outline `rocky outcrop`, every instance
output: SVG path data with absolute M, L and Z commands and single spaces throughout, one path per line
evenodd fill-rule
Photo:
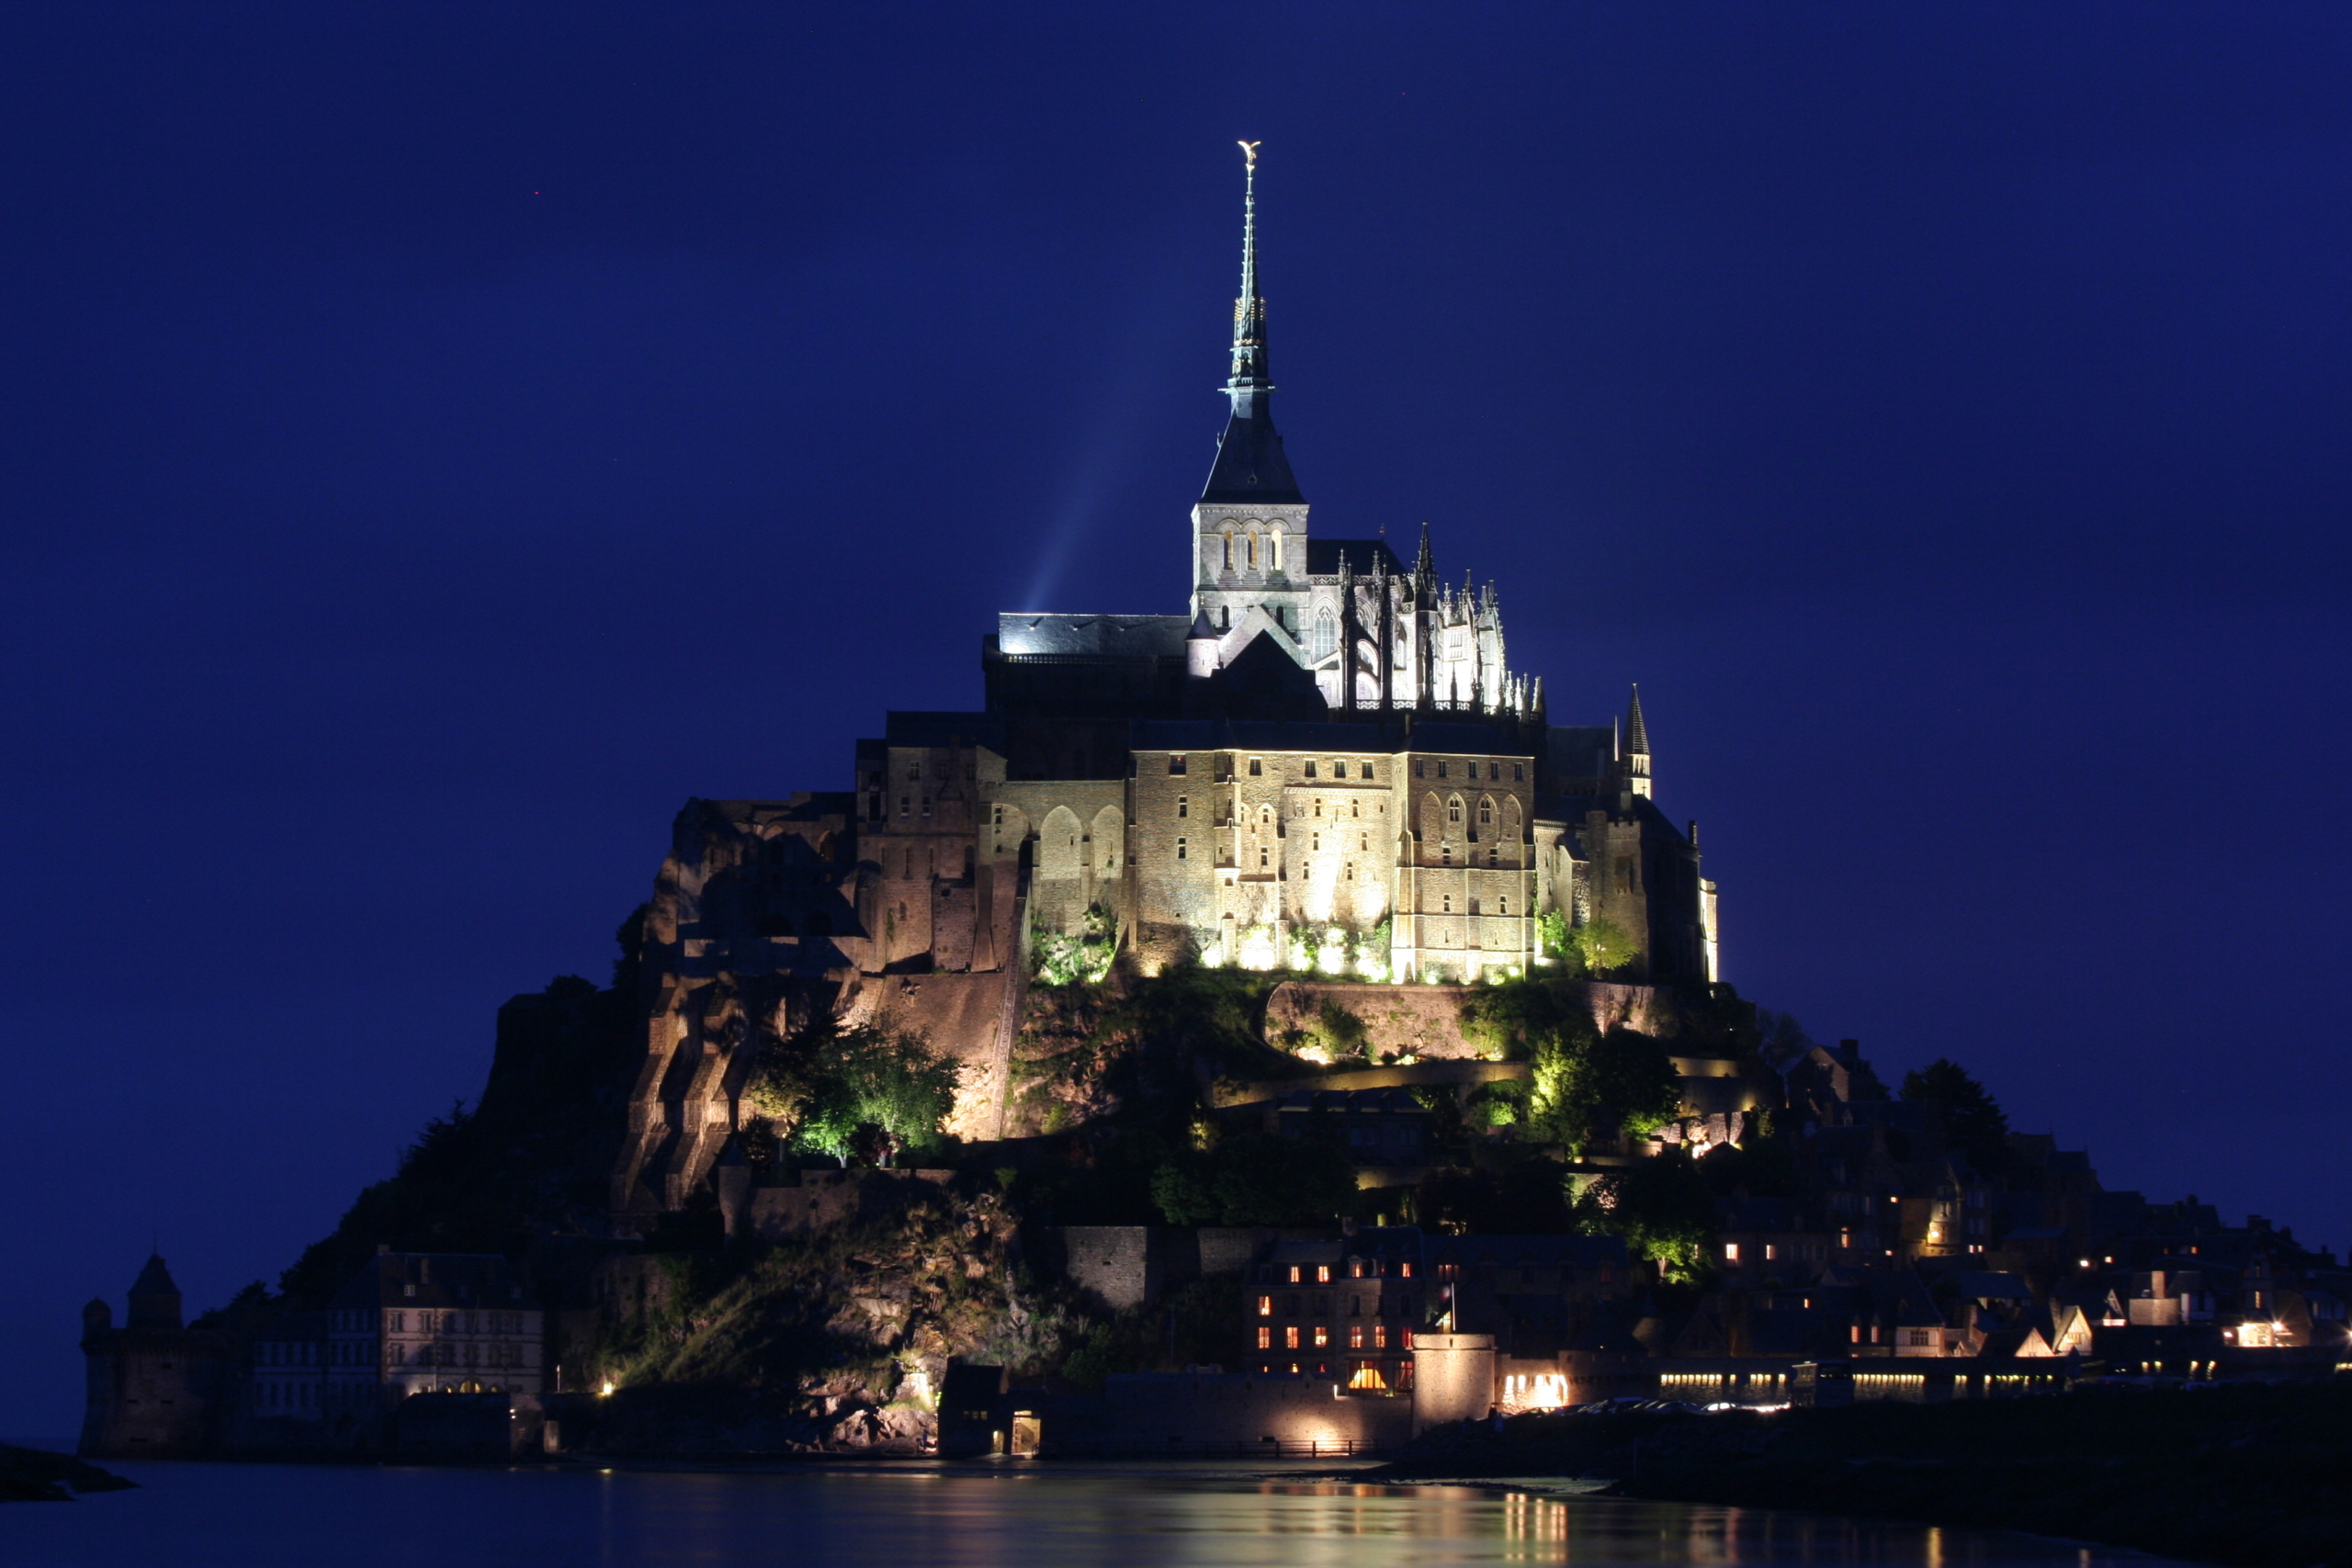
M 650 1256 L 614 1259 L 599 1275 L 602 1333 L 590 1377 L 616 1387 L 571 1445 L 617 1453 L 802 1453 L 927 1448 L 937 1437 L 937 1393 L 951 1356 L 1022 1369 L 1057 1367 L 1084 1324 L 1066 1289 L 1032 1284 L 1020 1266 L 1015 1217 L 1000 1196 L 985 1184 L 914 1199 L 896 1213 L 743 1258 Z

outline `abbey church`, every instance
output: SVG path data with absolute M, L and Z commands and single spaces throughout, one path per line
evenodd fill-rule
M 1189 522 L 1188 599 L 1181 614 L 1001 614 L 980 649 L 984 705 L 969 712 L 890 712 L 882 736 L 857 742 L 853 789 L 762 801 L 694 802 L 683 812 L 648 915 L 649 1050 L 614 1197 L 618 1213 L 675 1208 L 725 1144 L 752 1041 L 827 1007 L 847 1014 L 913 1010 L 933 1043 L 967 1064 L 964 1136 L 1004 1136 L 1004 1060 L 1039 941 L 1091 936 L 1148 974 L 1179 962 L 1310 970 L 1363 982 L 1463 984 L 1530 970 L 1548 958 L 1540 932 L 1609 921 L 1630 950 L 1626 977 L 1684 985 L 1717 978 L 1715 889 L 1702 873 L 1695 826 L 1679 830 L 1655 804 L 1650 739 L 1637 691 L 1621 722 L 1554 725 L 1542 680 L 1511 669 L 1496 588 L 1442 575 L 1425 525 L 1410 563 L 1374 537 L 1321 537 L 1274 423 L 1250 150 L 1223 437 Z

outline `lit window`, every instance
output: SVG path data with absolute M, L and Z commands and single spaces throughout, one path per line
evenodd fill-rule
M 1270 1317 L 1272 1314 L 1272 1297 L 1269 1294 L 1261 1294 L 1258 1298 L 1258 1315 Z
M 1387 1347 L 1387 1326 L 1384 1324 L 1375 1324 L 1373 1327 L 1373 1348 L 1385 1350 Z
M 1740 1259 L 1740 1245 L 1735 1242 L 1725 1243 L 1724 1248 L 1725 1260 L 1730 1263 L 1737 1263 Z
M 1170 754 L 1169 758 L 1168 771 L 1170 775 L 1183 775 L 1187 773 L 1186 757 L 1182 754 Z
M 1257 1330 L 1257 1348 L 1261 1350 L 1272 1348 L 1272 1328 L 1261 1325 Z
M 1349 1349 L 1357 1350 L 1364 1349 L 1364 1330 L 1361 1324 L 1351 1325 L 1349 1331 Z
M 1400 1261 L 1399 1271 L 1400 1278 L 1410 1279 L 1414 1277 L 1414 1264 L 1409 1260 Z
M 1300 1265 L 1290 1265 L 1288 1270 L 1288 1282 L 1297 1283 L 1302 1281 L 1302 1269 Z
M 1366 1277 L 1364 1261 L 1360 1258 L 1351 1260 L 1349 1278 L 1360 1280 Z M 2255 1304 L 2259 1305 L 2258 1295 Z
M 1765 1260 L 1769 1261 L 1777 1260 L 1777 1244 L 1768 1243 L 1765 1246 Z
M 1317 1265 L 1317 1282 L 1321 1283 L 1329 1281 L 1331 1278 L 1330 1265 Z
M 1296 1325 L 1285 1327 L 1283 1331 L 1283 1348 L 1295 1349 L 1300 1347 L 1300 1332 Z
M 1328 1348 L 1329 1341 L 1329 1332 L 1328 1326 L 1318 1324 L 1313 1328 L 1313 1347 L 1318 1349 Z

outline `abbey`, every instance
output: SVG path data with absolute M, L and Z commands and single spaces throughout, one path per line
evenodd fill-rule
M 1541 931 L 1609 922 L 1626 953 L 1623 977 L 1690 985 L 1717 978 L 1716 889 L 1702 874 L 1695 826 L 1681 832 L 1655 806 L 1650 737 L 1636 691 L 1622 723 L 1553 725 L 1542 682 L 1511 668 L 1496 587 L 1442 577 L 1425 525 L 1409 564 L 1380 537 L 1321 537 L 1274 423 L 1250 152 L 1224 435 L 1183 534 L 1188 600 L 1182 614 L 1001 614 L 981 648 L 985 705 L 970 712 L 891 712 L 882 735 L 856 743 L 854 790 L 770 801 L 695 802 L 682 814 L 644 932 L 647 972 L 659 977 L 629 1150 L 616 1176 L 616 1209 L 674 1208 L 725 1143 L 750 1039 L 793 1027 L 813 1009 L 915 1008 L 933 1043 L 966 1058 L 972 1109 L 964 1136 L 1002 1136 L 1003 1061 L 1037 940 L 1105 933 L 1147 974 L 1176 961 L 1310 969 L 1366 981 L 1465 983 L 1544 964 Z

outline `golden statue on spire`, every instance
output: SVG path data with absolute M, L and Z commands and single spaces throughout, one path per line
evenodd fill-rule
M 1262 141 L 1239 141 L 1236 143 L 1245 152 L 1246 171 L 1253 173 L 1257 151 Z

